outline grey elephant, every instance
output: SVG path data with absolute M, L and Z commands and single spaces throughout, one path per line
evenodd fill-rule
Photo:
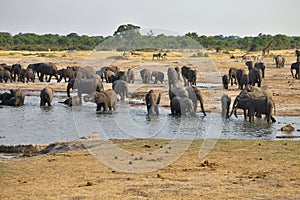
M 127 71 L 127 82 L 130 83 L 134 83 L 135 79 L 134 70 L 129 68 Z
M 249 70 L 253 69 L 253 62 L 251 61 L 246 61 L 245 65 L 248 67 L 248 71 L 251 71 Z
M 226 74 L 222 76 L 222 81 L 223 89 L 228 89 L 229 83 L 229 78 L 227 74 Z
M 277 68 L 283 68 L 286 60 L 285 61 L 285 57 L 281 55 L 278 55 L 274 57 L 274 58 L 276 65 Z
M 117 94 L 114 90 L 110 89 L 105 91 L 96 92 L 94 99 L 96 104 L 97 104 L 97 108 L 96 111 L 101 111 L 102 107 L 103 109 L 103 111 L 106 112 L 109 110 L 116 110 L 117 100 Z
M 167 74 L 168 78 L 168 80 L 169 88 L 176 87 L 178 83 L 179 79 L 178 81 L 178 74 L 175 69 L 171 68 L 168 68 Z
M 80 98 L 77 96 L 72 96 L 74 97 L 70 97 L 66 99 L 66 100 L 62 102 L 57 102 L 59 103 L 67 105 L 71 107 L 75 106 L 79 106 L 80 104 Z
M 104 90 L 103 84 L 99 78 L 93 78 L 89 79 L 72 79 L 68 82 L 67 89 L 67 96 L 70 97 L 70 89 L 76 89 L 79 91 L 77 92 L 80 99 L 80 104 L 81 102 L 82 94 L 90 94 L 96 91 L 98 91 L 99 92 Z
M 158 106 L 160 102 L 161 97 L 160 93 L 156 94 L 152 91 L 154 90 L 150 90 L 146 95 L 145 99 L 147 108 L 147 114 L 150 116 L 155 115 L 159 115 L 159 111 Z
M 125 97 L 128 98 L 128 83 L 122 80 L 116 80 L 118 81 L 114 81 L 112 85 L 112 88 L 119 96 L 120 94 L 121 100 L 125 100 Z
M 33 82 L 35 82 L 35 74 L 32 68 L 28 68 L 25 70 L 24 77 L 24 81 L 23 79 L 24 83 L 26 78 L 26 82 L 29 82 L 31 80 Z
M 97 76 L 96 71 L 94 67 L 90 66 L 86 66 L 84 67 L 80 67 L 77 71 L 76 79 L 89 79 L 98 78 L 98 74 Z
M 188 86 L 187 85 L 186 90 L 188 93 L 188 98 L 192 100 L 194 109 L 194 113 L 198 112 L 197 111 L 197 101 L 199 101 L 202 113 L 203 113 L 205 117 L 206 115 L 204 108 L 204 101 L 200 90 L 195 86 Z
M 73 67 L 67 66 L 67 68 L 64 68 L 57 71 L 58 77 L 57 83 L 58 82 L 62 82 L 61 81 L 63 78 L 65 82 L 69 82 L 71 79 L 75 79 L 77 75 L 78 69 L 77 67 Z
M 227 94 L 223 94 L 221 98 L 221 110 L 222 108 L 221 116 L 223 117 L 227 117 L 227 118 L 229 117 L 229 113 L 231 101 L 231 96 L 230 98 Z
M 267 119 L 268 124 L 270 121 L 275 122 L 276 122 L 275 118 L 272 116 L 273 112 L 273 109 L 275 109 L 275 105 L 272 99 L 271 99 L 267 97 L 254 98 L 245 96 L 243 97 L 238 99 L 237 103 L 235 104 L 233 108 L 235 116 L 237 117 L 236 110 L 239 108 L 244 109 L 244 117 L 247 118 L 245 110 L 248 110 L 249 120 L 251 122 L 253 122 L 255 113 L 265 114 Z
M 15 90 L 10 90 L 10 99 L 7 95 L 5 100 L 3 100 L 4 97 L 0 97 L 2 98 L 2 101 L 0 105 L 14 106 L 16 107 L 24 105 L 25 95 L 24 91 L 21 89 L 17 89 Z
M 242 69 L 237 69 L 236 72 L 235 76 L 238 84 L 238 88 L 242 90 L 244 89 L 242 88 L 248 84 L 248 78 L 246 70 Z
M 151 71 L 148 69 L 144 69 L 140 71 L 140 73 L 142 80 L 143 83 L 150 83 L 151 75 Z
M 6 84 L 8 81 L 8 79 L 11 83 L 12 81 L 12 75 L 10 71 L 6 69 L 5 69 L 2 74 L 2 78 Z M 1 73 L 0 75 L 1 77 Z
M 49 62 L 47 63 L 37 63 L 28 65 L 28 68 L 32 68 L 37 74 L 40 81 L 43 82 L 44 80 L 44 76 L 50 76 L 49 77 L 47 81 L 47 77 L 45 77 L 46 81 L 49 82 L 51 81 L 52 76 L 56 77 L 57 80 L 57 66 L 53 63 Z
M 171 101 L 171 111 L 172 115 L 188 115 L 186 114 L 194 115 L 195 113 L 195 112 L 192 100 L 186 97 L 173 97 Z
M 228 77 L 231 83 L 231 86 L 233 86 L 233 84 L 237 85 L 236 73 L 237 69 L 238 68 L 231 67 L 229 70 L 228 74 L 230 74 L 228 76 L 230 77 Z M 234 78 L 234 82 L 233 80 Z
M 265 76 L 265 64 L 262 62 L 258 62 L 254 64 L 254 67 L 261 71 L 261 75 L 263 79 Z
M 293 78 L 300 79 L 300 74 L 299 76 L 300 68 L 300 62 L 294 62 L 296 63 L 292 63 L 291 66 L 290 70 Z M 292 72 L 295 71 L 295 74 Z
M 14 82 L 18 81 L 19 83 L 21 80 L 21 69 L 22 69 L 20 64 L 13 64 L 12 67 L 12 77 Z M 18 80 L 17 78 L 18 76 Z
M 46 106 L 46 104 L 49 106 L 51 106 L 52 100 L 53 100 L 54 90 L 52 87 L 46 86 L 48 87 L 43 88 L 40 93 L 40 106 Z
M 164 73 L 160 71 L 153 71 L 151 75 L 151 81 L 154 76 L 154 84 L 157 84 L 159 80 L 162 85 L 164 81 Z
M 257 82 L 258 87 L 261 87 L 262 77 L 259 70 L 256 68 L 254 68 L 250 70 L 249 73 L 249 85 L 250 85 L 254 86 Z

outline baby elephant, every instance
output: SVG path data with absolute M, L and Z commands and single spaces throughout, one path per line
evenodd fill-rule
M 105 91 L 96 92 L 95 97 L 95 102 L 97 105 L 97 110 L 95 111 L 100 111 L 102 107 L 105 112 L 109 110 L 116 110 L 117 98 L 117 94 L 114 90 L 110 89 Z
M 41 91 L 40 96 L 40 106 L 46 106 L 46 104 L 49 106 L 51 106 L 52 101 L 54 92 L 53 88 L 46 86 L 48 87 L 46 87 Z

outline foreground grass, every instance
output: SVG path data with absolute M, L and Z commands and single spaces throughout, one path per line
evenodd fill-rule
M 63 153 L 50 154 L 9 160 L 0 162 L 0 199 L 6 199 L 135 199 L 300 199 L 300 188 L 300 141 L 270 141 L 248 140 L 218 140 L 216 145 L 210 153 L 204 158 L 199 158 L 199 149 L 203 141 L 195 140 L 190 147 L 177 161 L 166 167 L 155 172 L 141 173 L 129 173 L 119 172 L 106 166 L 94 158 L 87 150 L 71 151 Z M 132 153 L 134 160 L 134 154 L 140 152 L 149 154 L 167 145 L 169 141 L 163 140 L 112 140 L 115 145 Z M 162 160 L 155 160 L 154 162 L 162 162 Z M 168 149 L 169 153 L 175 149 Z

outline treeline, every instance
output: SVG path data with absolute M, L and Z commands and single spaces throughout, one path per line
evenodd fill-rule
M 259 51 L 266 46 L 273 40 L 272 49 L 300 49 L 300 36 L 288 36 L 280 34 L 274 36 L 270 35 L 260 34 L 254 37 L 222 36 L 224 35 L 210 36 L 199 36 L 196 32 L 188 33 L 184 36 L 167 36 L 162 34 L 154 36 L 153 34 L 142 35 L 137 31 L 131 32 L 121 32 L 112 36 L 105 37 L 99 36 L 90 36 L 84 35 L 80 36 L 74 32 L 67 35 L 48 34 L 40 35 L 32 33 L 22 33 L 11 36 L 13 35 L 4 32 L 0 33 L 0 50 L 30 50 L 34 51 L 61 50 L 92 50 L 96 48 L 99 50 L 110 50 L 127 51 L 135 49 L 153 48 L 154 49 L 170 49 L 193 48 L 199 48 L 201 44 L 202 48 L 214 49 L 218 51 L 225 51 L 237 49 L 248 51 Z

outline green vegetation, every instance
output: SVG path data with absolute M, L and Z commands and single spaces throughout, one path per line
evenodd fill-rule
M 210 36 L 199 36 L 196 32 L 188 33 L 183 36 L 167 36 L 163 34 L 157 35 L 155 36 L 151 30 L 145 36 L 140 33 L 140 27 L 130 24 L 119 26 L 113 36 L 104 37 L 100 36 L 90 36 L 84 35 L 80 36 L 75 33 L 71 33 L 65 36 L 61 35 L 53 34 L 38 35 L 33 33 L 21 33 L 13 36 L 9 33 L 4 32 L 0 33 L 0 50 L 30 50 L 34 51 L 61 50 L 92 50 L 96 48 L 98 50 L 108 50 L 127 51 L 141 49 L 185 49 L 189 48 L 194 49 L 198 49 L 202 46 L 203 48 L 216 50 L 217 52 L 222 51 L 228 52 L 230 50 L 238 49 L 248 51 L 258 51 L 267 46 L 273 39 L 272 49 L 280 50 L 283 49 L 291 49 L 300 48 L 300 36 L 288 36 L 280 34 L 274 36 L 270 35 L 260 34 L 254 37 L 222 36 L 224 35 Z M 206 55 L 195 55 L 196 57 L 200 56 L 201 57 Z

